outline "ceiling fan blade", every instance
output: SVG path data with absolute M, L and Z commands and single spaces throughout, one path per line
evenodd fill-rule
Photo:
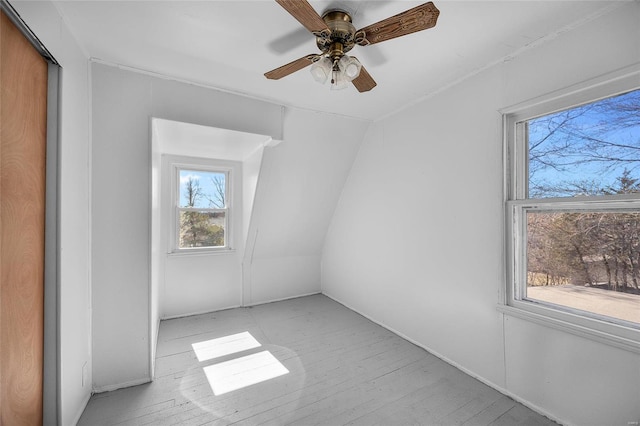
M 411 9 L 358 30 L 355 35 L 356 42 L 360 45 L 364 46 L 377 43 L 434 27 L 440 12 L 431 1 Z
M 294 31 L 284 34 L 269 42 L 268 45 L 270 51 L 277 54 L 284 54 L 293 50 L 298 47 L 302 46 L 305 42 L 309 43 L 309 33 L 304 27 L 297 27 Z
M 364 92 L 369 91 L 374 88 L 377 84 L 366 70 L 364 66 L 361 66 L 360 72 L 358 76 L 352 82 L 353 84 L 360 93 Z
M 279 4 L 305 27 L 305 28 L 316 36 L 325 38 L 329 37 L 331 32 L 327 25 L 324 21 L 307 1 L 308 0 L 275 0 Z
M 315 58 L 320 55 L 314 54 L 310 54 L 289 63 L 273 70 L 269 71 L 264 74 L 266 78 L 276 80 L 280 79 L 304 68 L 312 64 Z

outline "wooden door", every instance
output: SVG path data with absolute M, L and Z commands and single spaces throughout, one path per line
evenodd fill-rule
M 1 12 L 0 21 L 0 244 L 0 425 L 42 425 L 43 395 L 43 338 L 45 185 L 46 122 L 47 112 L 47 63 L 13 24 L 5 14 Z

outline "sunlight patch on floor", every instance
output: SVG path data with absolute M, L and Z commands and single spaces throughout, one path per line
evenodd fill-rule
M 262 346 L 248 331 L 236 334 L 191 344 L 199 362 L 205 361 Z
M 204 367 L 204 371 L 211 387 L 216 396 L 252 385 L 284 375 L 290 372 L 268 351 L 264 351 L 216 364 Z

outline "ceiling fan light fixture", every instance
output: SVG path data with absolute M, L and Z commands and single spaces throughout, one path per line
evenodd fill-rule
M 274 0 L 281 6 L 316 38 L 316 45 L 322 54 L 310 54 L 263 74 L 266 78 L 276 80 L 289 75 L 311 64 L 311 73 L 316 81 L 323 83 L 331 76 L 331 89 L 340 89 L 351 83 L 361 93 L 370 91 L 378 85 L 356 58 L 346 55 L 355 45 L 367 46 L 435 27 L 440 12 L 430 0 L 422 4 L 390 17 L 356 30 L 350 14 L 344 10 L 332 9 L 320 16 L 307 0 Z
M 360 73 L 361 68 L 361 64 L 356 58 L 345 55 L 338 61 L 338 66 L 341 72 L 349 82 L 358 77 Z
M 332 73 L 333 64 L 331 60 L 327 57 L 323 57 L 312 64 L 310 71 L 315 81 L 321 84 L 324 84 Z

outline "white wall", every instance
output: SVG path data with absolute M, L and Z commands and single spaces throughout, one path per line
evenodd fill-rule
M 254 205 L 254 212 L 248 241 L 256 240 L 245 261 L 245 285 L 244 304 L 253 304 L 320 292 L 320 259 L 327 228 L 344 183 L 369 123 L 329 114 L 287 108 L 284 118 L 283 143 L 265 150 Z
M 61 404 L 58 415 L 63 425 L 76 424 L 91 394 L 91 367 L 90 243 L 89 187 L 90 177 L 90 93 L 88 60 L 51 2 L 27 1 L 11 1 L 12 5 L 60 64 L 62 68 L 59 107 L 59 202 L 60 206 L 59 225 L 59 286 L 60 326 L 59 335 L 61 351 L 59 355 L 59 393 Z M 45 424 L 55 424 L 55 419 L 45 417 Z M 86 374 L 83 380 L 83 366 Z
M 242 225 L 242 241 L 245 246 L 248 239 L 252 213 L 262 162 L 265 147 L 260 147 L 248 155 L 244 158 L 242 172 L 243 176 L 242 180 L 243 184 L 242 201 L 243 208 Z M 272 141 L 264 141 L 267 143 Z
M 496 309 L 504 285 L 503 220 L 503 181 L 501 109 L 568 86 L 640 62 L 640 3 L 633 2 L 507 61 L 371 126 L 350 174 L 329 229 L 323 251 L 322 282 L 323 292 L 420 344 L 481 379 L 568 424 L 595 425 L 623 425 L 640 419 L 640 355 L 499 313 Z

